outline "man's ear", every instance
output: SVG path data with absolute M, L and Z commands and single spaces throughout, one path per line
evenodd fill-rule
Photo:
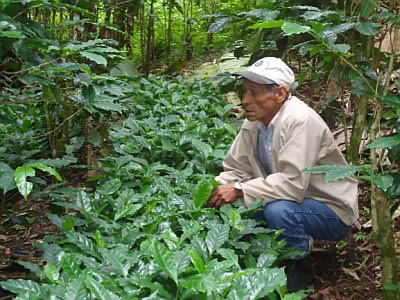
M 281 86 L 280 86 L 277 91 L 276 94 L 278 97 L 278 102 L 284 102 L 287 98 L 289 93 L 287 87 Z

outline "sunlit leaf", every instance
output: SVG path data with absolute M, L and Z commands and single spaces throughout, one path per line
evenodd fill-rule
M 226 225 L 220 224 L 211 229 L 208 233 L 205 240 L 209 254 L 212 255 L 214 251 L 221 247 L 228 239 L 229 237 L 229 232 L 230 230 L 228 225 Z
M 156 262 L 160 267 L 160 268 L 168 274 L 176 283 L 178 286 L 178 277 L 177 262 L 174 260 L 173 253 L 168 250 L 165 245 L 162 244 L 154 240 L 152 243 L 151 247 L 151 251 L 154 258 Z
M 44 271 L 47 277 L 51 282 L 56 283 L 59 279 L 60 275 L 58 270 L 57 267 L 51 264 L 46 264 L 45 268 L 44 266 Z
M 393 184 L 394 179 L 393 176 L 389 175 L 374 175 L 376 176 L 372 176 L 372 179 L 375 184 L 385 192 L 387 192 L 387 191 Z
M 389 149 L 400 144 L 400 134 L 397 135 L 388 137 L 383 137 L 376 140 L 367 146 L 367 148 L 372 149 Z
M 191 260 L 194 266 L 195 266 L 197 270 L 200 274 L 204 274 L 208 273 L 208 271 L 201 256 L 198 253 L 194 251 L 190 251 L 189 254 L 191 258 Z
M 380 24 L 374 23 L 361 23 L 356 26 L 356 30 L 363 35 L 372 36 L 376 35 L 378 30 L 381 26 Z
M 26 199 L 32 190 L 33 186 L 33 184 L 32 183 L 27 181 L 27 178 L 30 177 L 35 176 L 35 171 L 32 167 L 28 166 L 23 166 L 25 167 L 18 167 L 15 172 L 15 181 L 19 191 L 24 197 Z
M 298 24 L 289 22 L 285 22 L 281 27 L 281 28 L 285 34 L 285 35 L 289 35 L 305 33 L 306 33 L 312 30 L 311 29 L 309 26 L 305 26 Z
M 121 207 L 123 208 L 118 209 L 114 217 L 114 221 L 127 217 L 130 217 L 136 213 L 143 205 L 141 204 L 130 204 L 128 205 Z
M 209 180 L 205 180 L 201 182 L 198 187 L 194 194 L 194 203 L 197 208 L 202 207 L 208 200 L 211 195 L 213 190 L 213 186 L 210 182 Z
M 324 178 L 325 182 L 336 181 L 352 175 L 357 172 L 361 171 L 363 169 L 362 168 L 358 166 L 332 165 L 326 165 L 322 166 L 319 166 L 302 170 L 306 173 L 313 174 L 318 174 L 322 173 L 326 174 Z
M 88 294 L 83 280 L 81 279 L 76 278 L 71 281 L 66 288 L 65 299 L 78 300 L 84 300 L 88 299 Z
M 96 107 L 102 109 L 106 111 L 113 111 L 122 112 L 124 109 L 125 108 L 121 105 L 117 103 L 114 103 L 110 101 L 95 101 L 92 105 Z
M 120 189 L 121 185 L 121 181 L 117 178 L 113 178 L 105 183 L 99 187 L 98 187 L 96 191 L 101 194 L 104 195 L 111 195 L 115 193 Z
M 46 294 L 44 289 L 37 283 L 30 280 L 16 279 L 17 280 L 11 279 L 6 281 L 0 282 L 0 286 L 5 289 L 14 293 L 20 293 L 31 292 L 38 295 L 42 295 L 44 298 Z
M 262 29 L 277 28 L 281 27 L 285 22 L 284 20 L 274 20 L 272 21 L 264 22 L 255 24 L 251 26 L 249 26 L 249 29 Z
M 105 66 L 107 65 L 107 61 L 106 58 L 101 55 L 90 52 L 85 51 L 81 51 L 80 54 L 85 57 L 92 61 L 96 62 L 97 64 L 101 64 Z
M 208 30 L 209 33 L 214 33 L 223 31 L 233 20 L 233 18 L 231 17 L 225 17 L 218 20 L 211 24 Z
M 14 38 L 19 39 L 25 38 L 25 35 L 20 31 L 0 31 L 0 37 Z
M 78 277 L 81 271 L 79 266 L 80 264 L 78 260 L 75 255 L 71 254 L 65 253 L 62 258 L 61 261 L 61 266 L 64 272 L 65 272 L 71 277 Z

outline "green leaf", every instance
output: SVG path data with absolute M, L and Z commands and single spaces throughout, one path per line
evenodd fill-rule
M 219 286 L 218 282 L 215 277 L 209 275 L 201 274 L 195 274 L 197 275 L 190 276 L 181 281 L 181 286 L 182 286 L 187 289 L 197 291 L 195 292 L 200 292 L 204 293 L 213 292 L 217 290 Z M 247 298 L 242 298 L 245 299 Z
M 79 210 L 84 214 L 89 213 L 92 211 L 92 206 L 91 201 L 88 195 L 84 191 L 80 191 L 77 196 L 76 199 L 76 205 Z
M 393 176 L 389 175 L 374 175 L 376 176 L 372 176 L 372 181 L 380 188 L 385 192 L 393 185 L 394 180 Z
M 371 36 L 372 36 L 376 35 L 378 30 L 381 26 L 380 24 L 374 23 L 363 23 L 359 24 L 355 27 L 358 32 L 364 35 Z
M 97 129 L 96 130 L 95 128 L 91 130 L 88 136 L 88 141 L 95 146 L 99 147 L 102 146 L 103 142 L 102 137 L 100 133 Z
M 36 264 L 32 263 L 28 261 L 25 261 L 19 260 L 15 262 L 22 266 L 26 269 L 31 271 L 31 272 L 36 274 L 37 276 L 41 276 L 42 272 L 42 269 Z
M 367 146 L 367 148 L 372 149 L 389 149 L 400 144 L 400 134 L 397 135 L 388 137 L 383 137 L 379 139 L 376 140 Z
M 394 174 L 391 174 L 391 175 L 393 178 L 393 183 L 391 187 L 389 188 L 387 192 L 392 198 L 396 198 L 400 197 L 400 174 L 396 174 L 398 173 Z
M 379 6 L 379 0 L 363 0 L 361 1 L 360 10 L 360 15 L 364 17 L 369 17 Z
M 270 269 L 266 268 L 242 276 L 236 279 L 233 283 L 230 291 L 226 298 L 226 299 L 230 300 L 235 299 L 235 300 L 242 299 L 250 300 L 261 299 L 269 294 L 275 290 L 280 290 L 278 289 L 286 284 L 286 277 L 284 273 L 283 269 L 279 268 Z
M 304 26 L 296 23 L 286 22 L 282 25 L 282 27 L 281 28 L 285 34 L 285 35 L 289 35 L 305 33 L 306 33 L 312 30 L 311 29 L 309 26 Z
M 166 246 L 162 244 L 155 240 L 153 240 L 152 243 L 151 248 L 151 252 L 154 258 L 156 263 L 160 266 L 160 268 L 168 274 L 170 278 L 172 278 L 178 286 L 178 278 L 177 263 L 174 259 L 173 253 L 168 250 Z
M 70 277 L 75 278 L 79 276 L 81 272 L 80 268 L 80 264 L 76 256 L 71 254 L 65 253 L 64 254 L 61 260 L 61 266 L 64 272 L 68 274 Z
M 101 233 L 99 230 L 96 230 L 96 242 L 98 247 L 101 248 L 105 248 L 105 242 Z
M 195 207 L 199 208 L 203 206 L 208 200 L 211 195 L 213 190 L 213 186 L 210 182 L 209 180 L 205 180 L 201 182 L 198 187 L 194 194 L 194 201 Z
M 133 61 L 129 60 L 130 59 L 125 59 L 118 63 L 116 67 L 111 70 L 110 74 L 113 76 L 120 76 L 135 77 L 137 74 L 135 66 Z
M 201 256 L 198 253 L 194 251 L 190 251 L 189 254 L 191 258 L 191 260 L 194 266 L 195 266 L 197 270 L 200 274 L 204 274 L 208 273 L 208 271 Z
M 210 255 L 212 255 L 214 251 L 221 247 L 228 239 L 229 237 L 229 225 L 223 224 L 219 224 L 211 229 L 207 234 L 206 239 L 205 238 L 206 245 Z
M 117 192 L 121 187 L 121 182 L 118 178 L 114 178 L 101 185 L 96 191 L 99 193 L 103 195 L 111 195 Z
M 116 221 L 123 218 L 132 216 L 133 215 L 144 205 L 141 204 L 130 204 L 128 205 L 123 207 L 117 210 L 117 211 L 114 217 L 114 221 Z
M 16 171 L 15 172 L 15 181 L 19 191 L 24 197 L 26 199 L 32 190 L 33 186 L 33 184 L 27 181 L 27 178 L 30 177 L 35 176 L 35 171 L 32 167 L 28 166 L 23 166 L 25 167 L 17 167 Z
M 239 266 L 238 259 L 238 255 L 236 255 L 234 250 L 230 249 L 221 248 L 217 250 L 218 255 L 219 254 L 225 259 L 231 263 L 233 264 L 231 265 Z
M 109 250 L 104 248 L 100 250 L 105 262 L 109 265 L 109 267 L 117 273 L 124 277 L 128 277 L 129 270 L 132 266 L 132 264 L 136 262 L 137 258 L 134 257 L 131 259 L 128 258 L 129 252 L 127 245 L 119 245 L 115 249 Z
M 203 155 L 206 158 L 208 158 L 213 151 L 212 147 L 210 145 L 199 140 L 194 139 L 192 142 L 193 146 L 199 150 Z
M 232 224 L 232 228 L 233 227 L 239 230 L 243 230 L 244 228 L 241 224 L 240 226 L 241 220 L 241 216 L 239 212 L 233 209 L 229 216 L 229 218 Z
M 13 170 L 1 172 L 1 169 L 0 171 L 0 189 L 2 189 L 4 193 L 8 193 L 7 192 L 16 188 L 17 188 L 16 182 L 15 179 L 15 171 Z
M 400 98 L 398 96 L 392 95 L 386 95 L 382 100 L 384 103 L 396 108 L 400 108 Z
M 330 45 L 331 49 L 335 52 L 338 52 L 344 54 L 345 54 L 351 49 L 350 45 L 346 44 L 332 44 Z
M 326 174 L 324 178 L 325 182 L 336 181 L 340 179 L 342 179 L 348 176 L 352 176 L 353 174 L 362 170 L 362 168 L 358 166 L 333 165 L 325 165 L 323 166 L 319 166 L 311 168 L 304 169 L 303 172 L 311 174 L 317 174 L 324 173 Z
M 272 11 L 264 8 L 260 9 L 255 9 L 251 11 L 244 13 L 239 14 L 239 16 L 243 16 L 242 15 L 249 17 L 252 17 L 260 19 L 261 18 L 265 20 L 266 21 L 270 21 L 276 18 L 276 17 L 281 13 L 277 10 Z
M 22 39 L 26 37 L 21 31 L 0 31 L 0 37 L 14 38 L 18 39 Z
M 107 65 L 107 61 L 106 58 L 101 55 L 96 54 L 91 52 L 83 51 L 78 53 L 82 54 L 81 55 L 87 58 L 92 61 L 96 62 L 97 64 L 101 64 L 105 66 Z
M 228 123 L 224 123 L 224 128 L 230 133 L 234 136 L 238 135 L 237 134 L 237 131 L 235 127 Z
M 268 253 L 263 253 L 258 257 L 257 262 L 257 267 L 261 268 L 265 268 L 273 266 L 272 265 L 276 260 L 278 256 L 278 255 L 276 251 L 272 249 L 268 249 L 267 252 Z
M 27 165 L 33 168 L 36 168 L 48 173 L 54 176 L 57 180 L 62 181 L 62 178 L 60 174 L 53 168 L 41 163 L 35 163 Z
M 120 300 L 121 298 L 117 295 L 106 289 L 102 284 L 102 283 L 97 280 L 93 278 L 88 276 L 85 281 L 86 284 L 89 289 L 95 294 L 96 298 L 96 299 L 105 300 Z
M 138 285 L 138 286 L 147 288 L 158 293 L 158 294 L 166 299 L 171 299 L 173 298 L 171 294 L 168 293 L 160 283 L 151 281 L 151 278 L 141 277 L 134 277 L 131 279 L 133 282 L 133 283 Z
M 225 17 L 218 20 L 211 24 L 208 30 L 209 33 L 214 33 L 223 31 L 233 20 L 233 18 L 231 17 Z
M 122 105 L 108 101 L 95 101 L 92 105 L 103 110 L 108 111 L 114 111 L 121 112 L 125 109 L 124 108 Z
M 57 282 L 59 279 L 59 274 L 60 276 L 58 269 L 53 265 L 48 263 L 44 268 L 44 271 L 48 279 L 53 283 L 57 283 Z
M 72 242 L 78 247 L 86 252 L 91 254 L 93 256 L 97 254 L 97 248 L 91 239 L 90 239 L 84 235 L 76 232 L 67 232 L 66 235 L 70 242 Z
M 83 280 L 79 278 L 75 278 L 70 282 L 66 288 L 65 299 L 72 300 L 84 300 L 88 299 L 88 294 Z
M 285 22 L 284 20 L 273 20 L 273 21 L 258 23 L 248 27 L 248 29 L 262 29 L 277 28 L 281 27 Z
M 46 294 L 43 288 L 37 283 L 30 280 L 26 280 L 20 279 L 15 280 L 11 279 L 6 281 L 0 282 L 1 287 L 7 290 L 17 294 L 20 294 L 28 292 L 43 296 L 43 299 L 47 299 Z

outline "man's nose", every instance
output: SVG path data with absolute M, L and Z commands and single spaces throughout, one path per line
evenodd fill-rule
M 245 109 L 247 105 L 249 105 L 250 100 L 250 96 L 249 98 L 248 93 L 244 93 L 241 103 L 243 108 Z

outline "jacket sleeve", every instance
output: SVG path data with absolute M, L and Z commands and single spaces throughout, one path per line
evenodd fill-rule
M 238 182 L 244 182 L 254 178 L 253 170 L 248 158 L 247 152 L 247 147 L 243 138 L 243 131 L 241 130 L 235 139 L 228 153 L 223 162 L 224 173 L 223 171 L 216 179 L 216 180 L 223 184 Z
M 274 139 L 279 139 L 280 149 L 275 162 L 275 173 L 269 175 L 265 178 L 260 177 L 253 179 L 241 184 L 244 195 L 244 203 L 247 205 L 252 202 L 260 200 L 266 203 L 281 199 L 302 202 L 308 187 L 312 175 L 302 172 L 303 169 L 314 166 L 321 151 L 323 136 L 326 132 L 320 125 L 315 123 L 309 118 L 304 117 L 299 119 L 292 120 L 291 124 L 285 124 L 280 134 L 274 136 Z

